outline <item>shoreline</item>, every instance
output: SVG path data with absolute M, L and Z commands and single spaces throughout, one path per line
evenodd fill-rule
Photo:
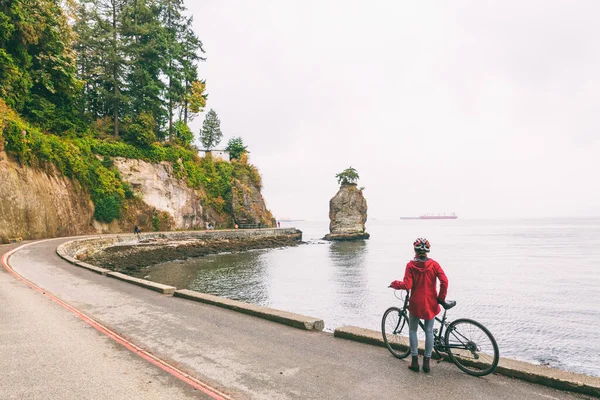
M 212 238 L 173 240 L 160 238 L 140 238 L 138 242 L 128 243 L 118 243 L 89 254 L 81 255 L 78 260 L 117 272 L 135 275 L 141 272 L 146 268 L 161 263 L 200 257 L 208 255 L 287 247 L 301 245 L 301 231 L 295 233 L 273 236 L 242 238 Z

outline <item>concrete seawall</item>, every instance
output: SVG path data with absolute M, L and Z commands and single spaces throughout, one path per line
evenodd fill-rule
M 214 305 L 272 321 L 304 330 L 311 330 L 322 331 L 324 328 L 324 321 L 320 319 L 305 316 L 290 312 L 272 309 L 238 301 L 185 289 L 175 291 L 173 296 L 204 303 Z

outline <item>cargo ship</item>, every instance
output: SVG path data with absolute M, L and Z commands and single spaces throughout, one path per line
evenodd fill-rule
M 434 215 L 430 215 L 428 214 L 419 216 L 411 217 L 400 217 L 401 220 L 409 220 L 422 219 L 429 220 L 450 219 L 456 219 L 459 217 L 454 213 L 450 214 L 452 215 L 440 215 L 442 214 Z

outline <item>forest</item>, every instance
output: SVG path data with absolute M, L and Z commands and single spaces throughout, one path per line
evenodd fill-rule
M 260 189 L 260 176 L 255 167 L 247 163 L 246 148 L 240 138 L 232 138 L 236 161 L 228 163 L 199 158 L 194 143 L 194 135 L 188 127 L 189 121 L 204 111 L 207 101 L 206 82 L 198 76 L 198 64 L 206 59 L 203 44 L 192 29 L 193 21 L 181 0 L 0 0 L 0 149 L 23 165 L 40 168 L 50 163 L 66 176 L 77 180 L 88 190 L 95 207 L 95 218 L 103 223 L 118 219 L 127 199 L 134 195 L 111 162 L 111 157 L 139 158 L 151 162 L 169 161 L 173 163 L 175 173 L 192 188 L 201 188 L 206 195 L 204 203 L 223 213 L 231 214 L 232 179 L 247 177 Z M 214 131 L 211 137 L 221 137 L 217 114 L 211 111 L 211 120 L 204 124 Z

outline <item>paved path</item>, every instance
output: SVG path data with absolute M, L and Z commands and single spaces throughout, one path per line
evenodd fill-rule
M 430 375 L 415 374 L 407 370 L 407 361 L 394 359 L 384 348 L 334 338 L 328 333 L 303 331 L 220 308 L 163 295 L 75 267 L 57 257 L 54 250 L 65 239 L 56 239 L 32 245 L 16 253 L 9 261 L 17 272 L 152 353 L 173 363 L 183 370 L 238 399 L 377 399 L 386 398 L 423 399 L 425 394 L 430 398 L 463 399 L 581 399 L 586 397 L 499 376 L 476 378 L 465 375 L 450 363 L 434 364 Z M 62 333 L 49 334 L 54 341 L 66 334 L 68 343 L 80 343 L 80 348 L 60 364 L 77 362 L 86 373 L 77 373 L 78 367 L 58 374 L 63 378 L 56 384 L 64 390 L 81 387 L 79 380 L 95 381 L 99 390 L 103 383 L 113 382 L 107 375 L 113 370 L 112 377 L 118 381 L 127 373 L 139 382 L 133 387 L 139 398 L 147 398 L 161 390 L 180 390 L 173 398 L 187 398 L 184 388 L 106 340 L 36 293 L 8 294 L 12 291 L 22 291 L 23 286 L 4 273 L 0 293 L 3 297 L 14 296 L 13 307 L 20 307 L 22 318 L 14 315 L 2 332 L 28 331 L 33 322 L 53 326 Z M 0 380 L 9 370 L 21 375 L 21 384 L 11 384 L 13 392 L 25 384 L 27 364 L 16 368 L 0 359 Z M 43 357 L 45 345 L 29 346 L 22 345 L 17 353 L 51 360 L 55 358 Z M 102 356 L 102 352 L 89 356 L 83 343 L 90 343 L 91 348 L 102 347 L 108 356 Z M 36 387 L 41 388 L 48 379 L 43 378 L 42 367 L 30 372 L 42 374 Z M 128 394 L 121 397 L 115 392 L 111 399 L 136 398 Z M 42 334 L 36 329 L 26 334 L 34 338 Z M 144 374 L 150 374 L 152 383 L 145 385 Z M 2 342 L 13 340 L 10 335 L 2 334 Z M 63 351 L 56 350 L 55 355 L 60 357 Z
M 0 267 L 0 399 L 7 399 L 163 399 L 192 399 L 205 398 L 186 384 L 140 358 L 95 330 L 59 305 L 31 289 Z M 0 253 L 4 253 L 9 246 L 0 246 Z

